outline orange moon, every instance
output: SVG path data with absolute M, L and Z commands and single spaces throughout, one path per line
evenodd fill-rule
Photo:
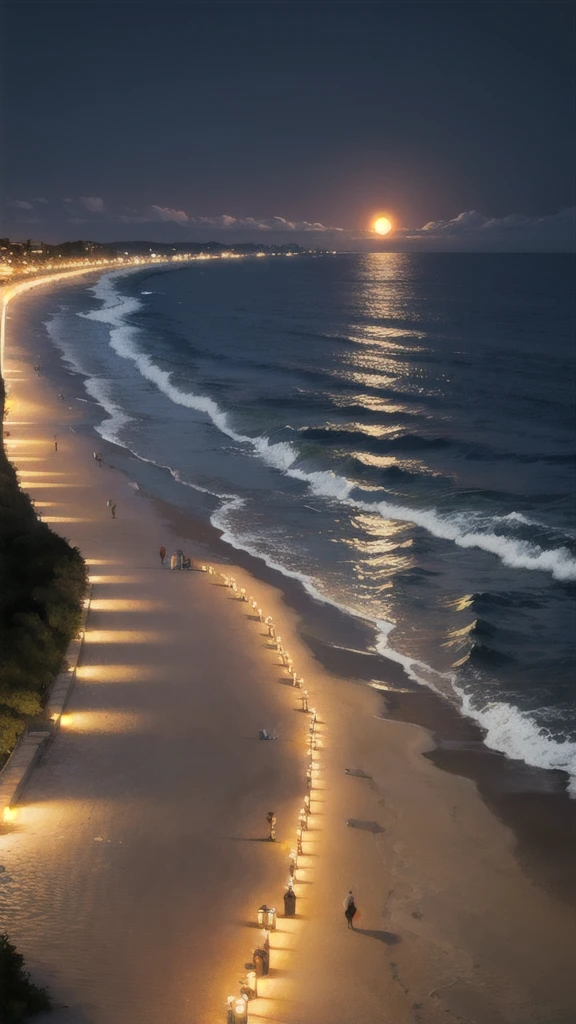
M 375 232 L 380 235 L 385 235 L 389 233 L 392 229 L 392 223 L 388 217 L 382 216 L 376 219 L 373 223 L 372 227 Z

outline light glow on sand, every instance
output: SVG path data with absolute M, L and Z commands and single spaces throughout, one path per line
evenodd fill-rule
M 18 467 L 22 463 L 45 463 L 47 460 L 46 456 L 22 456 L 18 455 L 17 460 Z
M 5 447 L 12 447 L 30 445 L 41 445 L 45 447 L 47 443 L 46 439 L 34 438 L 14 438 L 10 437 L 5 439 Z
M 92 584 L 102 584 L 145 583 L 144 579 L 140 576 L 132 575 L 117 575 L 113 574 L 107 575 L 95 575 L 89 574 L 89 582 Z
M 77 668 L 76 675 L 81 682 L 96 682 L 100 684 L 123 682 L 141 682 L 147 680 L 154 680 L 158 678 L 159 671 L 157 667 L 151 666 L 136 665 L 128 663 L 121 663 L 107 664 L 103 663 L 94 665 L 84 665 Z
M 46 481 L 20 480 L 19 482 L 21 487 L 30 490 L 44 489 L 48 488 L 53 489 L 70 489 L 90 486 L 88 484 L 78 483 L 69 483 Z
M 162 608 L 163 606 L 160 602 L 144 599 L 133 599 L 129 600 L 111 599 L 91 599 L 91 610 L 96 611 L 125 612 L 154 611 Z
M 166 639 L 166 635 L 161 633 L 155 633 L 150 631 L 106 630 L 99 630 L 89 629 L 85 631 L 85 642 L 110 644 L 121 643 L 156 643 Z
M 110 559 L 105 559 L 85 558 L 85 563 L 90 566 L 95 565 L 105 565 L 118 564 Z
M 31 478 L 32 477 L 48 477 L 52 479 L 58 477 L 65 477 L 70 475 L 66 472 L 52 471 L 54 470 L 46 471 L 42 471 L 26 470 L 26 475 Z
M 65 725 L 67 731 L 98 734 L 112 733 L 119 734 L 147 731 L 143 728 L 144 716 L 138 716 L 132 712 L 106 711 L 79 711 L 67 715 L 63 715 L 61 719 L 61 725 Z
M 75 517 L 53 516 L 41 516 L 42 521 L 45 523 L 81 523 L 92 522 L 95 521 L 88 518 Z
M 2 818 L 3 822 L 8 823 L 15 821 L 17 817 L 17 809 L 9 806 L 4 806 L 2 814 Z

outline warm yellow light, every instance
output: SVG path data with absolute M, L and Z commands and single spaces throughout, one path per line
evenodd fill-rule
M 373 229 L 377 234 L 381 235 L 385 235 L 389 233 L 392 229 L 392 223 L 388 217 L 383 216 L 377 218 L 373 223 Z
M 119 643 L 153 643 L 160 642 L 163 638 L 163 634 L 155 632 L 145 631 L 101 630 L 88 629 L 85 633 L 85 641 L 89 643 L 108 643 L 112 644 Z
M 79 666 L 76 671 L 77 678 L 83 682 L 111 683 L 122 682 L 136 682 L 158 680 L 158 668 L 153 665 L 147 666 L 117 663 L 112 664 L 102 663 L 100 664 Z
M 16 819 L 16 813 L 17 813 L 15 809 L 5 805 L 2 816 L 5 823 L 8 823 Z
M 161 603 L 145 599 L 92 599 L 91 604 L 91 611 L 130 612 L 153 611 L 163 607 Z

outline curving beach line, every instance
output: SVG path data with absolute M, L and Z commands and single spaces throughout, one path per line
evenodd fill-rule
M 248 1020 L 300 1024 L 445 1023 L 448 1015 L 509 1024 L 571 1018 L 573 911 L 526 874 L 516 859 L 514 836 L 486 807 L 470 780 L 441 771 L 422 754 L 434 744 L 421 728 L 383 719 L 380 697 L 371 689 L 328 675 L 303 643 L 296 614 L 284 605 L 281 593 L 237 566 L 220 564 L 189 516 L 146 499 L 114 465 L 114 447 L 106 445 L 102 469 L 93 460 L 94 435 L 81 429 L 81 404 L 58 401 L 52 384 L 32 372 L 33 357 L 18 327 L 17 307 L 10 326 L 4 373 L 10 386 L 10 435 L 5 445 L 40 515 L 81 549 L 89 565 L 93 595 L 75 687 L 60 732 L 29 779 L 14 820 L 0 830 L 0 919 L 21 951 L 35 980 L 50 985 L 57 1007 L 44 1024 L 207 1024 L 227 1019 L 226 1003 L 261 937 L 255 922 L 258 906 L 281 906 L 310 757 L 309 718 L 294 704 L 298 695 L 279 656 L 288 651 L 322 712 L 321 759 L 310 822 L 296 876 L 297 916 L 280 918 L 272 942 L 271 971 L 248 1010 Z M 206 586 L 203 573 L 163 570 L 157 556 L 159 545 L 186 551 L 234 579 L 281 628 L 283 651 L 272 654 L 278 685 L 271 685 L 271 648 L 238 618 L 239 601 L 228 586 Z M 347 930 L 341 900 L 352 887 L 359 909 L 355 932 Z M 277 842 L 267 842 L 266 813 L 273 807 L 277 817 Z M 57 377 L 61 366 L 48 349 L 40 359 Z M 257 740 L 262 726 L 280 736 L 273 744 Z M 117 505 L 116 521 L 111 521 L 108 499 Z

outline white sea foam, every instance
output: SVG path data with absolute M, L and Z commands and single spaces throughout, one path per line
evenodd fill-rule
M 84 381 L 85 390 L 108 414 L 108 418 L 95 427 L 97 431 L 104 439 L 114 443 L 121 444 L 120 438 L 123 427 L 134 419 L 124 412 L 113 400 L 110 393 L 112 381 L 101 378 L 92 377 Z
M 371 620 L 364 614 L 326 596 L 307 575 L 286 568 L 263 552 L 257 537 L 240 537 L 229 527 L 228 514 L 240 508 L 244 503 L 242 498 L 230 498 L 211 517 L 212 524 L 222 531 L 222 539 L 236 549 L 246 551 L 289 578 L 297 580 L 313 598 L 363 621 L 371 622 L 378 630 L 376 649 L 382 656 L 402 666 L 408 677 L 419 685 L 430 689 L 457 704 L 462 713 L 476 722 L 485 732 L 486 745 L 510 758 L 523 760 L 528 765 L 544 769 L 561 769 L 571 776 L 568 792 L 576 799 L 576 743 L 556 741 L 546 728 L 539 725 L 531 716 L 503 701 L 492 701 L 478 708 L 471 697 L 457 684 L 455 674 L 438 672 L 425 663 L 395 650 L 389 642 L 395 624 L 385 620 Z M 375 688 L 398 690 L 381 683 Z
M 533 543 L 478 530 L 480 522 L 486 528 L 489 521 L 475 513 L 441 514 L 432 509 L 412 509 L 385 501 L 369 502 L 351 496 L 353 491 L 362 491 L 354 483 L 330 471 L 306 471 L 295 466 L 300 453 L 288 442 L 271 443 L 268 437 L 250 437 L 234 431 L 227 414 L 210 397 L 183 392 L 171 383 L 171 375 L 157 366 L 137 345 L 138 329 L 126 323 L 125 317 L 141 308 L 138 299 L 124 297 L 114 289 L 114 279 L 125 275 L 120 272 L 102 278 L 92 290 L 105 304 L 104 308 L 84 315 L 110 325 L 111 345 L 118 355 L 134 362 L 140 372 L 174 402 L 207 415 L 219 430 L 238 443 L 249 445 L 257 456 L 273 468 L 306 484 L 314 494 L 391 519 L 414 523 L 431 534 L 463 548 L 478 548 L 495 555 L 506 565 L 513 568 L 547 571 L 560 580 L 576 579 L 576 561 L 566 547 L 546 551 Z M 539 768 L 564 770 L 572 776 L 572 795 L 576 798 L 576 743 L 557 741 L 528 714 L 503 701 L 493 701 L 479 708 L 468 694 L 458 687 L 452 674 L 438 672 L 422 662 L 394 650 L 388 643 L 395 624 L 382 620 L 372 620 L 378 631 L 377 651 L 383 656 L 401 665 L 412 680 L 447 697 L 456 697 L 463 713 L 477 722 L 486 732 L 485 742 L 490 748 Z M 243 498 L 219 495 L 222 503 L 211 519 L 225 542 L 262 560 L 270 567 L 299 582 L 314 599 L 334 606 L 345 613 L 366 621 L 366 615 L 327 597 L 307 575 L 287 568 L 263 552 L 257 537 L 240 537 L 230 528 L 228 515 L 242 506 Z M 177 470 L 164 466 L 178 481 L 205 493 L 214 493 L 182 479 Z M 499 519 L 532 525 L 520 512 Z M 152 462 L 135 453 L 143 461 Z
M 561 741 L 551 735 L 550 731 L 544 726 L 539 725 L 531 713 L 522 711 L 505 701 L 491 701 L 479 707 L 474 703 L 474 698 L 455 684 L 455 689 L 460 699 L 463 713 L 475 721 L 486 731 L 485 742 L 488 747 L 505 754 L 509 758 L 521 760 L 529 765 L 544 769 L 558 769 L 566 772 L 571 776 L 570 795 L 576 798 L 576 741 Z
M 255 453 L 269 465 L 306 484 L 315 495 L 337 500 L 368 512 L 377 512 L 384 518 L 413 523 L 439 539 L 450 541 L 462 548 L 477 548 L 494 555 L 510 568 L 546 571 L 559 580 L 576 580 L 576 560 L 565 546 L 545 551 L 539 545 L 523 540 L 499 535 L 475 528 L 479 522 L 488 523 L 476 514 L 465 512 L 445 516 L 432 509 L 413 509 L 385 501 L 369 502 L 351 496 L 353 491 L 363 491 L 356 484 L 331 471 L 305 471 L 294 465 L 299 453 L 290 442 L 271 443 L 267 437 L 249 437 L 234 430 L 228 415 L 211 398 L 182 391 L 171 383 L 171 374 L 157 366 L 148 355 L 141 352 L 137 342 L 138 329 L 126 323 L 125 317 L 140 308 L 140 300 L 122 296 L 113 285 L 117 273 L 100 279 L 93 289 L 94 294 L 105 302 L 104 308 L 85 314 L 89 318 L 107 323 L 111 326 L 111 345 L 118 355 L 134 362 L 142 375 L 155 384 L 173 402 L 206 414 L 219 430 L 237 442 L 250 445 Z

